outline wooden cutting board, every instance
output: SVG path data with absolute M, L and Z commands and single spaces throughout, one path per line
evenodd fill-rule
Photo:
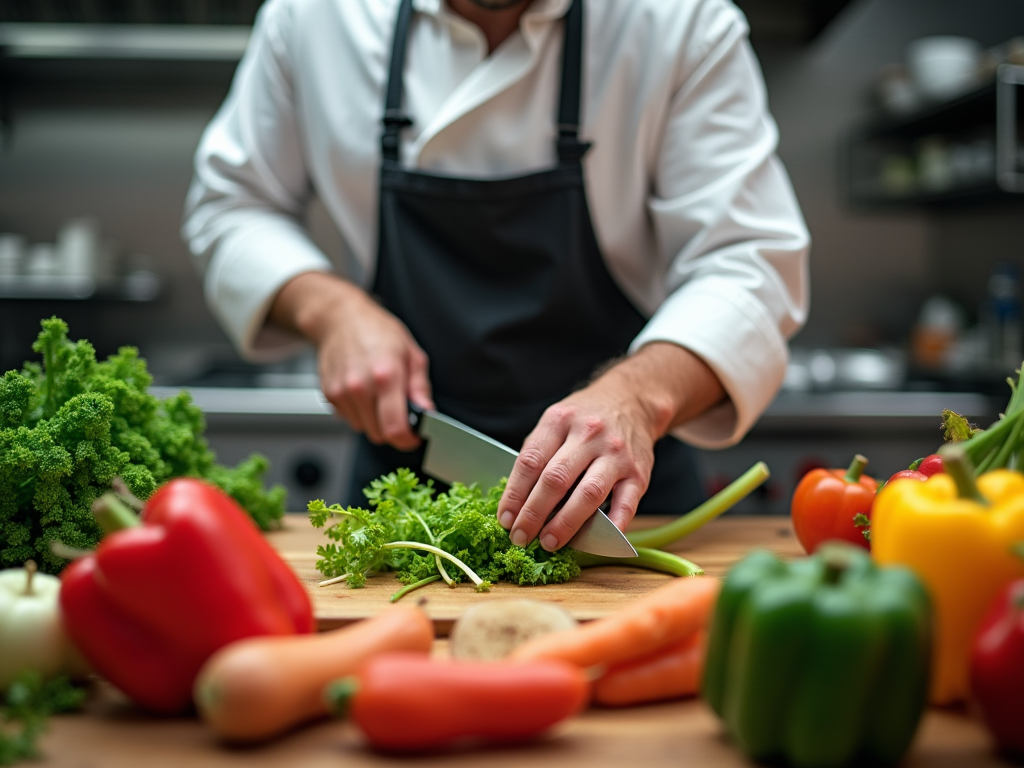
M 434 582 L 403 599 L 419 602 L 433 620 L 438 636 L 446 636 L 452 624 L 468 606 L 489 600 L 526 597 L 558 603 L 580 621 L 592 620 L 609 614 L 639 596 L 659 587 L 672 577 L 628 566 L 585 568 L 580 578 L 566 584 L 528 587 L 499 583 L 486 593 L 476 593 L 468 583 L 450 589 L 442 582 Z M 376 614 L 389 604 L 390 596 L 403 586 L 391 573 L 371 577 L 364 589 L 352 589 L 342 583 L 320 588 L 316 585 L 324 578 L 315 569 L 316 547 L 325 540 L 322 530 L 312 528 L 304 515 L 288 515 L 283 529 L 267 537 L 307 586 L 320 630 L 338 627 Z M 794 535 L 788 518 L 729 516 L 715 520 L 671 549 L 701 566 L 710 577 L 722 577 L 729 567 L 754 547 L 766 547 L 786 558 L 804 554 Z M 664 523 L 668 518 L 646 517 L 634 521 L 637 529 Z

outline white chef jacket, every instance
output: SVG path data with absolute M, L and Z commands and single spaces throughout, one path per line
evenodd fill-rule
M 776 155 L 777 129 L 767 110 L 765 89 L 741 13 L 727 0 L 586 0 L 581 138 L 594 144 L 583 160 L 587 197 L 599 245 L 613 279 L 649 320 L 630 348 L 654 341 L 673 341 L 700 356 L 718 375 L 730 399 L 677 430 L 676 436 L 700 447 L 724 447 L 739 440 L 773 399 L 785 373 L 788 339 L 804 322 L 808 306 L 808 234 L 786 174 Z M 201 138 L 182 231 L 204 277 L 208 303 L 244 357 L 266 361 L 292 353 L 301 342 L 266 321 L 276 291 L 301 272 L 336 271 L 366 288 L 374 281 L 377 241 L 381 116 L 398 0 L 268 0 L 261 10 L 228 97 Z M 555 166 L 556 108 L 560 80 L 563 22 L 570 0 L 535 0 L 522 17 L 520 27 L 489 56 L 483 32 L 437 0 L 415 0 L 405 67 L 406 109 L 415 124 L 402 132 L 401 155 L 404 166 L 438 174 L 491 179 L 534 172 Z M 310 240 L 302 221 L 312 190 L 322 199 L 349 251 L 344 265 L 334 265 Z

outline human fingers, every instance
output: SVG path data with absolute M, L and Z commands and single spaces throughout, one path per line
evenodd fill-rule
M 585 473 L 595 456 L 586 445 L 568 441 L 554 455 L 543 470 L 518 515 L 510 532 L 510 537 L 513 543 L 519 546 L 524 546 L 536 538 L 552 513 L 572 489 L 577 480 Z
M 429 378 L 429 359 L 425 352 L 414 342 L 410 342 L 410 350 L 408 356 L 409 373 L 408 390 L 408 398 L 418 406 L 427 410 L 434 410 L 436 406 L 432 398 L 432 389 Z
M 548 463 L 565 441 L 568 434 L 571 421 L 562 411 L 552 407 L 547 410 L 534 430 L 527 437 L 517 458 L 498 506 L 497 516 L 500 523 L 507 530 L 511 529 L 530 494 Z
M 587 519 L 591 517 L 608 496 L 619 479 L 619 469 L 613 461 L 603 457 L 592 462 L 564 505 L 543 527 L 538 537 L 542 547 L 549 551 L 554 551 L 566 545 Z
M 343 385 L 344 373 L 336 363 L 337 362 L 327 349 L 321 349 L 319 356 L 319 374 L 321 391 L 326 399 L 334 408 L 338 416 L 346 421 L 350 428 L 357 432 L 364 432 L 358 409 L 347 394 Z
M 608 515 L 611 520 L 620 530 L 625 531 L 628 525 L 636 514 L 640 500 L 646 492 L 649 482 L 649 478 L 643 479 L 632 477 L 620 481 L 613 487 Z
M 411 429 L 408 418 L 407 401 L 407 391 L 408 371 L 401 362 L 392 358 L 378 363 L 373 370 L 373 379 L 377 395 L 377 417 L 383 441 L 400 450 L 413 450 L 419 443 L 419 439 Z
M 368 369 L 361 367 L 356 369 L 348 371 L 344 377 L 340 386 L 340 396 L 346 403 L 353 413 L 355 422 L 370 441 L 381 445 L 384 441 L 378 420 L 376 391 L 372 374 Z

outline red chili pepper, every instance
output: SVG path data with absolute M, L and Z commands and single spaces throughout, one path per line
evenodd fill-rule
M 417 654 L 394 653 L 377 656 L 366 663 L 355 676 L 335 682 L 325 691 L 337 714 L 349 714 L 373 746 L 386 750 L 401 751 L 437 748 L 467 740 L 513 742 L 531 739 L 583 709 L 589 701 L 589 683 L 584 669 L 556 660 L 484 662 L 449 662 L 433 660 Z
M 929 477 L 944 471 L 942 458 L 936 454 L 932 454 L 922 459 L 917 467 L 917 471 Z
M 877 485 L 874 479 L 862 474 L 867 462 L 865 457 L 857 455 L 847 469 L 815 469 L 805 475 L 795 490 L 791 506 L 791 516 L 796 534 L 800 542 L 808 553 L 813 553 L 822 542 L 828 540 L 844 540 L 869 549 L 869 544 L 854 522 L 855 515 L 869 516 Z
M 996 600 L 977 631 L 972 649 L 971 668 L 971 686 L 973 694 L 979 704 L 985 720 L 1000 747 L 1007 751 L 1024 754 L 1024 580 L 1017 580 L 1008 585 Z
M 94 554 L 72 563 L 62 574 L 61 605 L 67 630 L 80 650 L 103 676 L 142 706 L 158 712 L 180 712 L 190 707 L 193 682 L 205 659 L 230 642 L 251 636 L 308 633 L 316 626 L 306 590 L 235 502 L 221 491 L 196 479 L 177 479 L 166 484 L 151 497 L 140 518 L 114 501 L 97 511 L 97 520 L 107 533 Z

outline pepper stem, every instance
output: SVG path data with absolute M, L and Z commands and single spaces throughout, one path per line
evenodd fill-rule
M 981 493 L 975 480 L 973 469 L 964 447 L 957 443 L 949 443 L 944 445 L 939 449 L 938 454 L 942 459 L 944 472 L 952 478 L 956 485 L 959 498 L 972 500 L 987 507 L 989 502 Z
M 849 466 L 843 480 L 849 483 L 858 483 L 868 462 L 867 458 L 860 454 L 856 454 Z
M 838 584 L 841 578 L 850 565 L 850 559 L 841 548 L 837 546 L 834 548 L 822 548 L 819 555 L 823 558 L 824 570 L 822 577 L 822 583 L 832 585 Z
M 359 682 L 356 677 L 350 676 L 330 683 L 324 688 L 323 698 L 333 716 L 340 717 L 346 717 L 350 709 L 352 700 L 359 690 Z
M 116 494 L 109 492 L 104 494 L 93 502 L 92 511 L 100 528 L 107 534 L 141 525 L 141 521 L 134 511 L 123 502 Z
M 37 563 L 33 560 L 30 559 L 24 563 L 24 569 L 26 573 L 26 585 L 24 595 L 29 596 L 33 595 L 33 580 L 38 568 Z

